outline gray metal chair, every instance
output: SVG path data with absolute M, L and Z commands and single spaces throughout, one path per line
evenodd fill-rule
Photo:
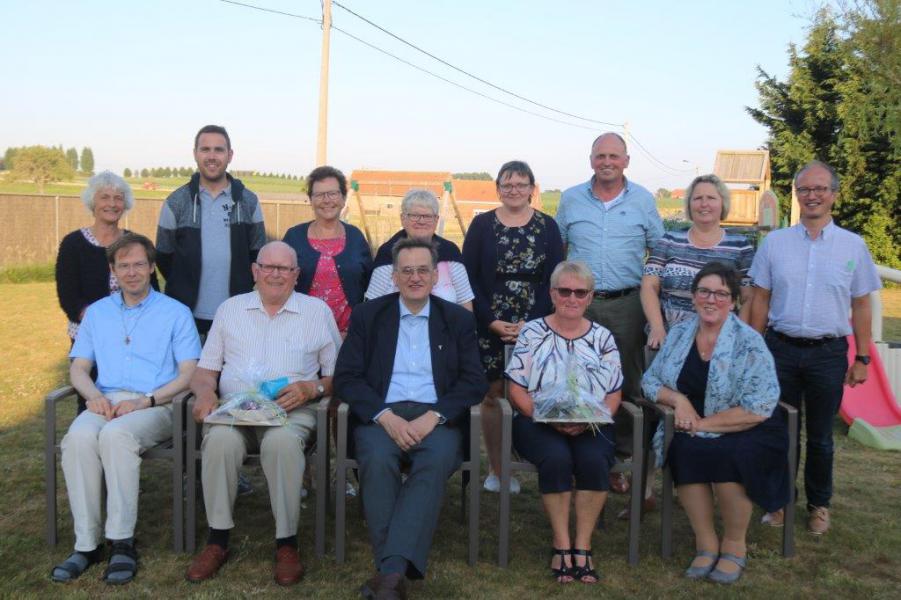
M 785 412 L 789 439 L 788 462 L 790 486 L 790 500 L 785 508 L 782 547 L 783 557 L 788 558 L 795 555 L 794 545 L 795 501 L 796 492 L 794 483 L 796 474 L 797 434 L 798 411 L 790 405 L 780 402 L 778 408 Z M 661 521 L 661 556 L 669 559 L 672 555 L 673 494 L 674 488 L 670 467 L 665 462 L 663 470 Z M 675 433 L 674 422 L 674 409 L 654 402 L 643 400 L 641 405 L 655 411 L 659 414 L 664 424 L 664 444 L 663 451 L 665 456 Z
M 173 434 L 172 439 L 147 450 L 141 455 L 141 459 L 166 459 L 172 461 L 173 518 L 173 550 L 178 553 L 184 550 L 183 513 L 183 496 L 182 479 L 184 471 L 184 442 L 185 394 L 181 394 L 172 401 L 173 423 Z M 67 400 L 77 401 L 77 394 L 72 386 L 64 386 L 49 393 L 45 398 L 45 477 L 46 499 L 46 537 L 48 545 L 55 546 L 58 542 L 57 517 L 57 456 L 60 450 L 56 437 L 57 421 L 57 409 L 61 402 Z
M 344 492 L 346 484 L 347 470 L 358 468 L 358 462 L 347 455 L 348 441 L 348 426 L 349 406 L 342 401 L 337 410 L 337 433 L 335 469 L 336 473 L 335 526 L 335 547 L 336 563 L 341 564 L 345 561 L 346 527 L 346 496 Z M 475 565 L 478 557 L 479 543 L 480 442 L 481 426 L 480 408 L 478 405 L 470 408 L 469 433 L 469 459 L 464 461 L 458 469 L 469 476 L 469 496 L 468 500 L 469 510 L 469 538 L 468 565 Z M 464 498 L 462 505 L 465 514 L 467 503 Z M 361 501 L 365 492 L 360 486 L 360 495 Z M 461 494 L 467 494 L 464 487 Z
M 328 398 L 320 399 L 316 406 L 316 434 L 315 443 L 306 449 L 307 465 L 314 465 L 315 475 L 314 483 L 316 497 L 314 545 L 316 555 L 322 557 L 325 552 L 325 524 L 329 490 Z M 200 447 L 202 425 L 195 422 L 192 417 L 194 400 L 193 393 L 187 400 L 185 412 L 187 416 L 186 451 L 186 471 L 185 544 L 185 551 L 192 554 L 196 548 L 196 540 L 198 468 L 202 455 Z M 259 465 L 259 454 L 249 454 L 244 464 Z
M 642 410 L 631 402 L 624 400 L 621 404 L 619 415 L 626 414 L 632 422 L 632 456 L 630 461 L 626 462 L 618 458 L 610 472 L 630 473 L 633 484 L 630 489 L 629 543 L 628 561 L 634 567 L 639 561 L 639 537 L 643 491 L 643 485 L 635 485 L 634 482 L 644 482 L 646 461 L 645 432 L 645 417 Z M 502 412 L 501 457 L 501 470 L 500 477 L 498 562 L 501 567 L 507 567 L 509 560 L 510 515 L 510 482 L 513 472 L 537 472 L 536 466 L 516 456 L 512 446 L 512 408 L 508 399 L 508 381 L 504 379 L 504 398 L 499 399 Z M 507 363 L 514 347 L 508 344 L 505 348 L 505 364 Z

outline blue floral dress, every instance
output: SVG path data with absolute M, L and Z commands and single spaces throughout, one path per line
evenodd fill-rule
M 543 241 L 547 235 L 547 216 L 536 210 L 529 222 L 519 227 L 507 227 L 494 215 L 493 231 L 497 247 L 496 281 L 491 297 L 491 310 L 495 319 L 510 322 L 529 321 L 541 315 L 532 315 L 535 304 L 535 289 L 550 273 L 545 273 L 547 256 L 540 249 L 544 247 Z M 483 366 L 490 382 L 502 378 L 504 363 L 504 343 L 494 334 L 487 332 L 478 338 Z

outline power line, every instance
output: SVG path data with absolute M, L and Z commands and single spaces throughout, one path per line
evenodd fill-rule
M 265 12 L 311 21 L 321 25 L 323 20 L 312 17 L 287 12 L 258 6 L 235 1 L 233 0 L 219 0 L 220 2 L 239 6 Z
M 420 52 L 444 65 L 488 86 L 521 100 L 544 109 L 566 116 L 593 123 L 622 128 L 623 124 L 608 122 L 581 116 L 557 109 L 535 101 L 499 86 L 456 66 L 397 35 L 348 8 L 336 1 L 332 1 L 335 5 L 400 42 Z
M 332 24 L 332 29 L 339 32 L 364 45 L 413 68 L 454 86 L 488 100 L 516 110 L 537 117 L 558 123 L 581 129 L 592 131 L 597 131 L 596 128 L 591 127 L 569 122 L 532 111 L 503 101 L 468 87 L 435 73 L 404 59 L 346 31 Z

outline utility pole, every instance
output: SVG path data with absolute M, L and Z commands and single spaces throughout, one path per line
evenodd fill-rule
M 321 167 L 327 163 L 327 133 L 328 99 L 329 63 L 330 31 L 331 27 L 331 0 L 323 0 L 322 6 L 323 10 L 322 28 L 323 32 L 321 55 L 321 65 L 320 78 L 317 146 L 316 165 Z

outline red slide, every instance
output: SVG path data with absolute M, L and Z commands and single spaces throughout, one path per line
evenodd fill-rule
M 888 427 L 901 425 L 901 408 L 896 401 L 885 373 L 882 361 L 877 351 L 875 344 L 871 343 L 869 353 L 872 358 L 868 371 L 868 378 L 866 382 L 853 387 L 845 386 L 840 412 L 841 417 L 847 424 L 851 425 L 855 419 L 860 419 L 875 427 Z M 857 354 L 853 336 L 848 336 L 848 348 L 849 362 L 854 360 L 854 356 Z

